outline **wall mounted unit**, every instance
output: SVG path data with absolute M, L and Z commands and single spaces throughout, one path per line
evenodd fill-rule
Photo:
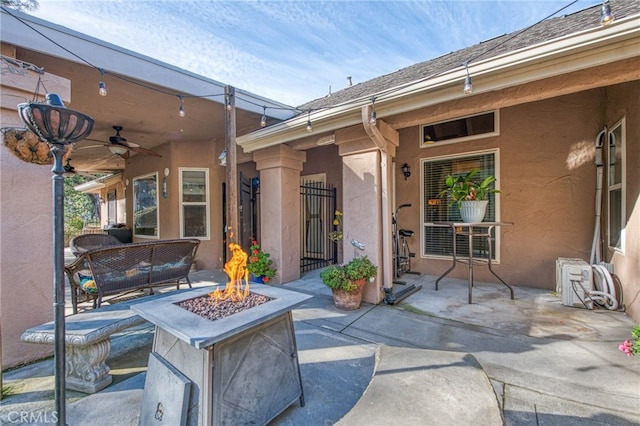
M 563 305 L 573 307 L 592 309 L 593 303 L 587 293 L 593 290 L 593 282 L 592 269 L 590 265 L 582 259 L 572 258 L 558 258 L 556 261 L 556 292 L 561 296 Z

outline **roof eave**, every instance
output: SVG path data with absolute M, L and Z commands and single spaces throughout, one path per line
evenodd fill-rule
M 163 87 L 184 95 L 194 96 L 215 95 L 205 97 L 213 102 L 224 103 L 224 94 L 225 84 L 129 50 L 15 10 L 8 12 L 3 9 L 0 13 L 2 42 L 67 60 L 72 62 L 99 67 L 111 72 Z M 236 108 L 260 114 L 264 112 L 263 106 L 267 108 L 267 116 L 281 120 L 290 119 L 294 114 L 294 108 L 249 92 L 236 88 Z M 82 52 L 82 61 L 71 52 Z M 96 70 L 96 82 L 101 77 Z M 51 43 L 53 39 L 57 44 Z
M 489 92 L 519 85 L 557 75 L 576 71 L 616 61 L 638 56 L 640 51 L 640 15 L 635 15 L 617 21 L 606 27 L 596 27 L 471 64 L 469 70 L 474 80 L 474 94 Z M 314 133 L 320 134 L 361 123 L 361 107 L 371 102 L 371 95 L 330 108 L 302 115 L 237 138 L 237 143 L 246 153 L 310 136 L 306 129 L 307 119 L 311 120 Z M 420 80 L 414 84 L 404 86 L 392 91 L 386 89 L 384 95 L 376 98 L 376 111 L 379 119 L 389 116 L 464 97 L 461 85 L 467 72 L 461 67 L 431 78 Z

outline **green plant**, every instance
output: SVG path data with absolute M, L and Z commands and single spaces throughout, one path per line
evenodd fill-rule
M 336 230 L 329 232 L 329 239 L 335 242 L 343 240 L 343 232 L 341 228 L 342 222 L 343 214 L 340 210 L 335 210 L 334 214 L 334 218 L 332 223 Z
M 357 287 L 348 277 L 346 272 L 345 265 L 341 264 L 339 265 L 332 265 L 323 270 L 320 274 L 321 279 L 326 286 L 332 289 L 341 289 L 347 291 L 353 291 L 357 289 Z
M 370 280 L 377 275 L 377 266 L 370 261 L 366 255 L 361 257 L 357 257 L 353 259 L 345 266 L 347 273 L 348 279 L 355 281 L 364 279 L 365 280 Z
M 463 175 L 454 176 L 449 174 L 445 180 L 445 184 L 446 188 L 437 195 L 441 198 L 449 197 L 451 205 L 457 205 L 461 208 L 461 201 L 474 201 L 487 200 L 490 193 L 500 193 L 500 190 L 491 187 L 496 180 L 494 176 L 488 176 L 480 182 L 475 178 L 480 169 L 474 169 Z
M 273 266 L 274 261 L 270 258 L 270 254 L 261 249 L 261 248 L 257 241 L 253 240 L 250 248 L 250 252 L 247 265 L 247 268 L 250 273 L 257 277 L 262 277 L 262 281 L 266 283 L 274 277 L 277 270 Z
M 363 279 L 369 280 L 375 277 L 377 273 L 377 268 L 366 256 L 354 258 L 346 264 L 334 265 L 330 266 L 321 272 L 320 276 L 324 284 L 333 289 L 340 289 L 348 292 L 355 291 L 358 287 L 355 282 Z
M 631 334 L 633 339 L 626 340 L 622 343 L 618 345 L 618 349 L 623 352 L 628 356 L 636 355 L 640 355 L 640 325 L 636 325 L 632 330 Z

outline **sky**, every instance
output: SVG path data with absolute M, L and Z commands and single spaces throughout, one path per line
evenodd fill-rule
M 354 84 L 365 81 L 534 24 L 570 4 L 574 0 L 340 1 L 298 1 L 126 0 L 39 0 L 39 8 L 29 13 L 38 17 L 215 80 L 295 107 L 347 87 L 349 75 Z M 601 0 L 579 0 L 555 16 L 560 16 L 598 4 Z

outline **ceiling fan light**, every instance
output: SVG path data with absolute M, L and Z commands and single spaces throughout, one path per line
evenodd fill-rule
M 109 150 L 114 154 L 119 155 L 123 155 L 128 152 L 128 149 L 124 147 L 115 145 L 111 146 L 109 146 Z

